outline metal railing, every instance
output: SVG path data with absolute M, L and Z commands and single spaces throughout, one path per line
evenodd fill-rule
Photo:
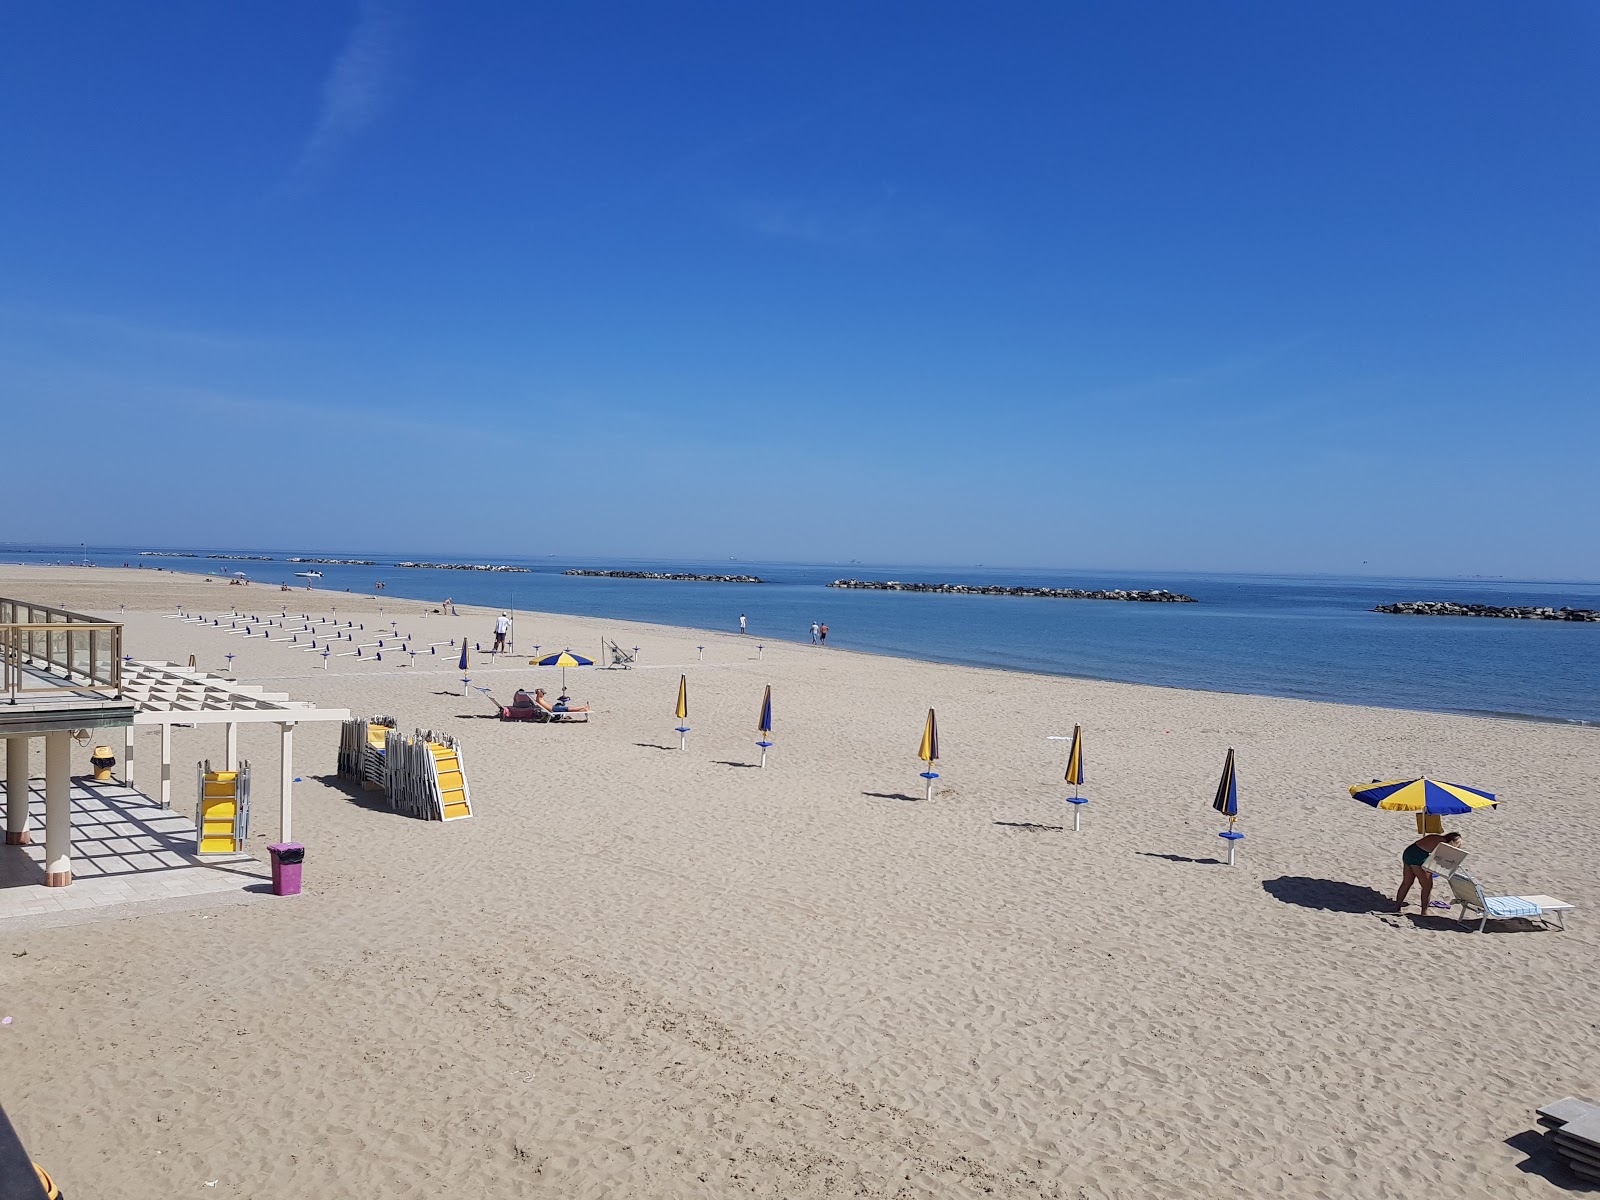
M 0 662 L 4 662 L 0 679 L 0 691 L 14 704 L 20 694 L 72 689 L 99 692 L 121 697 L 123 625 L 50 606 L 0 597 Z

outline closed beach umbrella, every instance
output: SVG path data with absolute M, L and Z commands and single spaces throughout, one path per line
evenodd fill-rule
M 530 660 L 530 665 L 560 667 L 562 671 L 562 688 L 565 692 L 565 670 L 569 667 L 583 667 L 593 665 L 593 661 L 572 652 L 568 649 L 539 658 Z
M 469 669 L 469 647 L 463 637 L 461 652 L 458 665 L 458 669 L 465 672 Z
M 1417 779 L 1398 781 L 1377 781 L 1364 785 L 1353 785 L 1348 790 L 1355 799 L 1381 810 L 1416 813 L 1418 833 L 1442 832 L 1442 823 L 1437 819 L 1443 816 L 1462 815 L 1480 809 L 1497 807 L 1497 800 L 1494 794 L 1477 789 L 1422 777 Z
M 939 760 L 938 735 L 935 710 L 930 706 L 917 756 L 928 765 L 928 769 L 920 774 L 926 780 L 926 793 L 925 798 L 931 800 L 932 782 L 940 776 L 933 769 L 933 764 Z
M 1081 827 L 1080 817 L 1082 805 L 1087 803 L 1087 799 L 1079 796 L 1079 789 L 1083 781 L 1084 762 L 1081 725 L 1075 725 L 1064 780 L 1074 786 L 1074 794 L 1067 801 L 1074 805 L 1074 830 L 1078 831 Z
M 686 749 L 686 735 L 691 729 L 681 722 L 685 722 L 688 715 L 688 709 L 686 675 L 680 675 L 680 684 L 674 713 L 681 723 L 676 729 L 680 734 L 680 750 Z
M 1229 828 L 1218 836 L 1228 841 L 1229 865 L 1234 865 L 1235 843 L 1245 836 L 1234 829 L 1238 814 L 1237 780 L 1235 766 L 1235 752 L 1231 747 L 1227 752 L 1222 775 L 1211 807 L 1229 818 Z
M 770 738 L 773 726 L 772 715 L 771 690 L 770 684 L 765 687 L 764 696 L 758 716 L 758 732 L 763 735 L 761 740 L 757 744 L 761 749 L 761 768 L 765 768 L 767 751 L 773 744 Z

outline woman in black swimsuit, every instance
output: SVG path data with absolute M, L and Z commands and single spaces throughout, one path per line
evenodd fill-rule
M 1427 834 L 1412 843 L 1402 852 L 1403 878 L 1396 897 L 1397 912 L 1404 911 L 1406 897 L 1414 881 L 1421 885 L 1420 905 L 1423 915 L 1429 914 L 1433 876 L 1423 865 L 1440 844 L 1457 845 L 1461 836 L 1458 831 L 1447 834 Z

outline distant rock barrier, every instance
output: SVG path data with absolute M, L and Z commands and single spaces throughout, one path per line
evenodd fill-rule
M 531 568 L 505 565 L 414 562 L 407 561 L 394 564 L 399 568 L 452 570 L 465 571 L 510 573 L 531 573 Z
M 614 570 L 569 569 L 561 573 L 568 576 L 699 582 L 750 584 L 760 584 L 766 581 L 753 575 L 711 575 L 687 573 L 672 573 Z
M 1197 603 L 1193 597 L 1160 589 L 1150 590 L 1086 590 L 1067 588 L 1028 587 L 991 585 L 987 586 L 940 583 L 911 583 L 896 581 L 868 581 L 839 578 L 826 586 L 837 588 L 972 595 L 1001 595 L 1006 596 L 1103 600 L 1140 602 Z
M 373 560 L 366 560 L 314 557 L 290 557 L 286 561 L 293 563 L 328 565 L 375 566 L 378 564 Z
M 1442 602 L 1404 602 L 1377 606 L 1371 611 L 1404 615 L 1425 615 L 1589 622 L 1600 622 L 1600 610 L 1540 607 L 1518 607 Z

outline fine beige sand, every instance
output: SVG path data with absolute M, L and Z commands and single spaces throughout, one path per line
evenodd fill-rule
M 0 928 L 0 1102 L 72 1197 L 894 1197 L 1542 1197 L 1569 1194 L 1558 1168 L 1524 1153 L 1536 1104 L 1600 1090 L 1600 737 L 1591 729 L 1089 682 L 928 664 L 800 645 L 689 630 L 523 613 L 516 659 L 471 672 L 501 696 L 559 675 L 525 666 L 533 644 L 595 654 L 602 632 L 643 650 L 638 670 L 571 672 L 572 693 L 599 713 L 589 726 L 500 725 L 481 696 L 464 699 L 453 659 L 314 666 L 305 655 L 164 620 L 173 606 L 370 614 L 379 606 L 417 636 L 490 638 L 491 612 L 424 616 L 421 602 L 228 586 L 148 570 L 0 568 L 0 593 L 126 617 L 130 653 L 218 668 L 232 649 L 240 679 L 461 736 L 478 815 L 446 826 L 400 818 L 334 780 L 337 725 L 298 731 L 295 833 L 308 847 L 304 896 L 56 928 Z M 1502 808 L 1459 819 L 1474 868 L 1500 891 L 1554 893 L 1580 906 L 1560 934 L 1389 912 L 1412 819 L 1356 804 L 1349 783 L 1424 773 L 1497 791 Z M 1238 750 L 1244 842 L 1230 870 L 1209 804 L 1226 748 Z M 277 837 L 276 738 L 247 729 L 241 748 L 257 765 L 255 853 Z M 1073 722 L 1086 727 L 1089 804 L 1075 835 L 1060 775 Z M 943 778 L 925 803 L 915 752 L 928 705 L 940 712 Z M 189 763 L 222 750 L 215 730 L 176 734 L 175 805 L 190 808 Z M 778 721 L 768 769 L 756 770 L 756 707 L 770 682 Z M 690 678 L 689 748 L 679 753 L 672 712 L 680 671 Z M 155 737 L 141 734 L 141 784 L 152 791 Z

